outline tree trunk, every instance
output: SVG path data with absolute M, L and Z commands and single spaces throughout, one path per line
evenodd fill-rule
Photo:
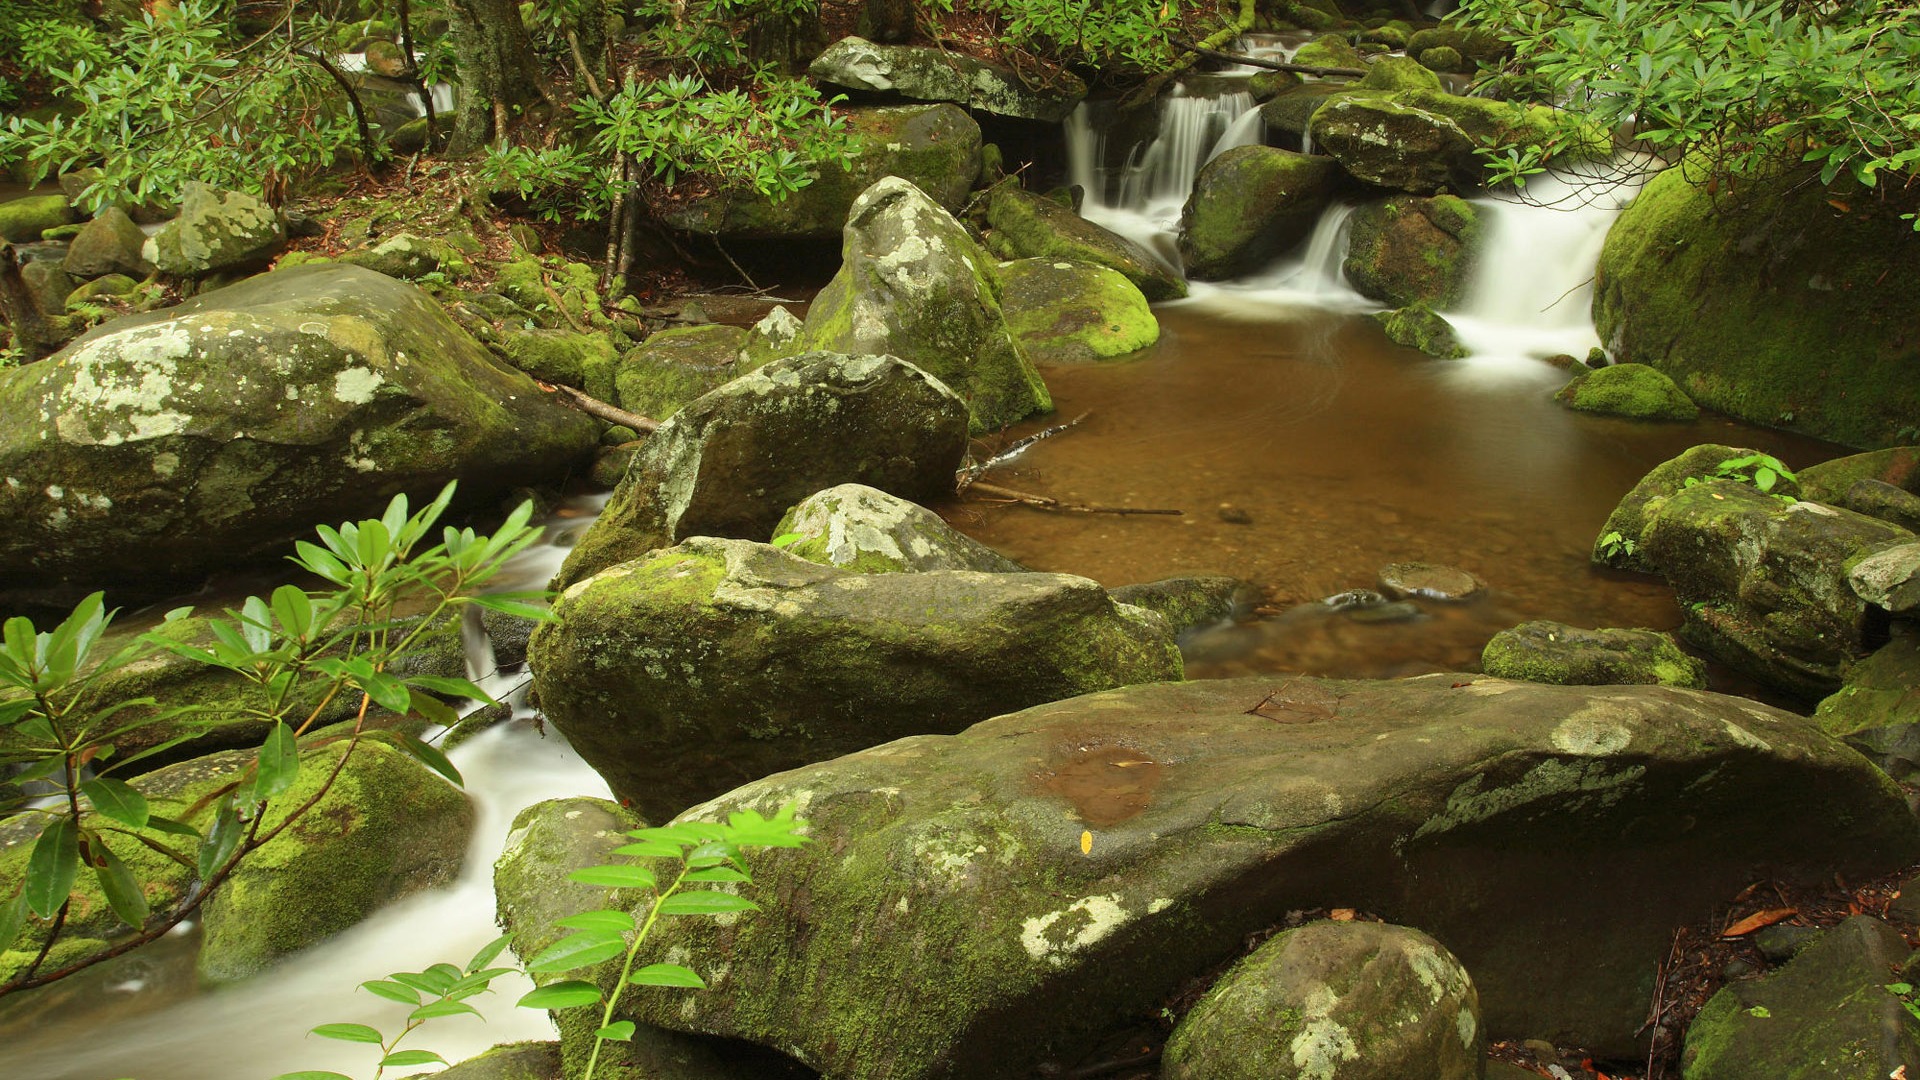
M 458 102 L 450 152 L 455 155 L 474 153 L 486 144 L 490 134 L 496 137 L 504 133 L 493 130 L 495 117 L 507 115 L 513 108 L 541 100 L 542 74 L 529 36 L 522 22 L 516 0 L 449 0 L 447 7 L 454 42 L 458 89 Z

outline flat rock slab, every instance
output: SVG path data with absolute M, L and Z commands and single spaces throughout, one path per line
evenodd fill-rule
M 1016 1076 L 1057 1049 L 1157 1007 L 1179 984 L 1241 953 L 1245 936 L 1305 907 L 1353 906 L 1428 932 L 1462 960 L 1478 986 L 1490 1037 L 1541 1037 L 1615 1054 L 1632 1052 L 1674 925 L 1742 888 L 1757 869 L 1789 876 L 1885 872 L 1920 854 L 1916 823 L 1895 786 L 1867 762 L 1799 717 L 1741 699 L 1663 687 L 1561 687 L 1446 674 L 1383 682 L 1273 677 L 1134 687 L 1031 708 L 946 736 L 918 736 L 761 780 L 686 813 L 691 819 L 796 802 L 815 843 L 755 858 L 753 896 L 765 913 L 737 921 L 671 920 L 659 948 L 686 953 L 714 991 L 694 997 L 636 1001 L 636 1020 L 777 1046 L 833 1078 Z

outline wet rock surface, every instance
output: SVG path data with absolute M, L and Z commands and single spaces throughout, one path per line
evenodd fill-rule
M 1706 689 L 1705 663 L 1681 651 L 1670 635 L 1642 629 L 1585 629 L 1545 620 L 1530 622 L 1496 635 L 1488 642 L 1481 664 L 1489 676 L 1567 685 L 1646 684 Z

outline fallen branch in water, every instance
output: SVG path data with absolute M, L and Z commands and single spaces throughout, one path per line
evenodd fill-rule
M 660 422 L 620 408 L 600 400 L 572 387 L 561 384 L 552 384 L 536 380 L 536 385 L 550 393 L 556 393 L 562 401 L 578 410 L 610 423 L 631 428 L 641 433 L 651 433 L 660 426 Z
M 972 492 L 992 498 L 1004 500 L 1039 509 L 1059 512 L 1128 515 L 1183 516 L 1183 511 L 1176 509 L 1117 507 L 1088 504 L 1065 503 L 1053 498 L 982 482 L 975 482 L 969 486 Z
M 963 493 L 977 481 L 979 477 L 991 469 L 1012 459 L 1031 446 L 1045 439 L 1066 431 L 1086 420 L 1091 413 L 1082 413 L 1071 421 L 1050 427 L 1015 441 L 985 461 L 961 470 L 956 480 L 956 494 Z
M 1336 76 L 1362 77 L 1367 73 L 1362 69 L 1305 65 L 1263 59 L 1223 51 L 1181 39 L 1173 39 L 1173 44 L 1180 48 L 1205 58 L 1233 64 L 1251 66 L 1271 70 L 1288 72 L 1319 77 Z

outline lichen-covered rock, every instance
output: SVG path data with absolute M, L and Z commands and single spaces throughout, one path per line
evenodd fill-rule
M 966 405 L 938 379 L 894 357 L 809 353 L 778 360 L 728 383 L 678 410 L 652 434 L 601 514 L 566 559 L 555 585 L 562 588 L 605 568 L 695 535 L 758 539 L 768 537 L 788 508 L 815 492 L 843 483 L 863 483 L 912 500 L 949 494 L 968 441 Z
M 911 181 L 946 209 L 961 208 L 980 170 L 981 135 L 978 124 L 961 109 L 948 103 L 939 105 L 849 110 L 845 117 L 856 142 L 855 157 L 847 169 L 832 161 L 819 163 L 814 182 L 776 203 L 753 191 L 729 189 L 653 207 L 656 216 L 669 227 L 695 233 L 739 237 L 827 239 L 839 234 L 857 196 L 888 175 Z
M 975 432 L 998 430 L 1031 414 L 1052 409 L 1050 394 L 1006 323 L 993 261 L 956 220 L 910 181 L 887 176 L 855 199 L 844 230 L 842 267 L 816 297 L 805 320 L 801 341 L 806 349 L 834 352 L 892 354 L 941 380 L 968 404 Z
M 1914 537 L 1905 530 L 1847 511 L 1808 501 L 1789 503 L 1740 482 L 1713 479 L 1679 491 L 1650 511 L 1639 552 L 1649 566 L 1668 580 L 1688 612 L 1682 636 L 1714 657 L 1783 692 L 1816 700 L 1837 690 L 1844 665 L 1867 655 L 1874 609 L 1849 585 L 1848 574 L 1868 556 Z
M 1897 930 L 1869 916 L 1855 916 L 1827 930 L 1780 969 L 1760 979 L 1730 982 L 1711 998 L 1688 1027 L 1681 1065 L 1686 1080 L 1754 1080 L 1761 1077 L 1783 1080 L 1879 1080 L 1920 1064 L 1920 1023 L 1909 1014 L 1903 1001 L 1885 988 L 1912 951 Z
M 655 419 L 665 419 L 690 402 L 723 385 L 749 369 L 742 361 L 743 348 L 750 342 L 750 331 L 736 326 L 712 323 L 659 330 L 619 359 L 612 381 L 612 399 L 622 408 Z
M 498 343 L 510 364 L 538 380 L 575 387 L 602 401 L 614 400 L 616 392 L 616 369 L 625 370 L 606 334 L 584 334 L 570 330 L 508 329 L 497 333 Z
M 1544 106 L 1451 94 L 1438 89 L 1413 89 L 1397 92 L 1392 100 L 1397 103 L 1446 117 L 1454 122 L 1477 148 L 1485 149 L 1503 146 L 1527 146 L 1548 144 L 1567 136 L 1553 109 Z M 1612 144 L 1604 130 L 1580 130 L 1570 145 L 1555 146 L 1555 160 L 1577 160 L 1611 153 Z
M 1562 685 L 1644 684 L 1703 689 L 1707 686 L 1704 662 L 1683 652 L 1669 634 L 1643 629 L 1587 629 L 1541 619 L 1495 634 L 1481 655 L 1483 671 L 1496 677 Z
M 857 36 L 837 40 L 809 64 L 808 72 L 814 79 L 849 89 L 892 93 L 911 100 L 954 103 L 988 114 L 1053 123 L 1062 121 L 1086 95 L 1086 85 L 1070 72 L 1059 71 L 1045 89 L 1037 89 L 1015 72 L 957 51 L 939 48 L 877 44 Z
M 1349 243 L 1343 265 L 1344 277 L 1363 295 L 1397 308 L 1420 303 L 1437 308 L 1452 308 L 1464 301 L 1479 257 L 1483 232 L 1477 209 L 1464 199 L 1448 195 L 1435 197 L 1397 196 L 1359 206 L 1349 218 Z
M 1897 780 L 1911 783 L 1920 773 L 1920 637 L 1910 633 L 1897 635 L 1866 658 L 1848 667 L 1842 687 L 1819 703 L 1813 718 L 1828 733 L 1847 742 Z
M 155 268 L 142 254 L 147 236 L 120 207 L 109 206 L 96 215 L 74 238 L 61 266 L 67 273 L 78 278 L 87 279 L 118 273 L 138 279 L 153 273 Z
M 1800 469 L 1797 473 L 1800 495 L 1815 501 L 1840 504 L 1857 481 L 1869 479 L 1879 481 L 1912 493 L 1920 494 L 1920 447 L 1902 446 L 1837 458 Z
M 863 573 L 920 572 L 938 570 L 964 570 L 995 573 L 1024 572 L 1026 568 L 952 528 L 936 514 L 906 500 L 861 484 L 844 484 L 813 494 L 790 510 L 773 531 L 775 540 L 788 539 L 782 546 L 788 553 L 815 563 Z
M 1841 498 L 1833 500 L 1834 504 L 1916 532 L 1920 532 L 1920 496 L 1903 489 L 1875 479 L 1862 479 L 1855 482 Z
M 1484 1066 L 1485 1043 L 1477 994 L 1469 974 L 1443 945 L 1417 930 L 1377 923 L 1324 921 L 1280 933 L 1237 964 L 1182 1019 L 1166 1045 L 1161 1075 L 1166 1080 L 1407 1080 L 1479 1080 Z
M 1572 410 L 1647 420 L 1690 421 L 1698 418 L 1699 407 L 1669 378 L 1659 370 L 1643 364 L 1623 363 L 1580 374 L 1554 395 L 1556 400 Z
M 339 261 L 354 264 L 401 280 L 413 280 L 435 272 L 457 279 L 471 272 L 471 265 L 459 249 L 449 242 L 408 232 L 402 232 L 382 240 L 374 246 L 347 252 L 339 257 Z
M 142 258 L 166 274 L 183 277 L 200 277 L 218 272 L 262 266 L 285 245 L 285 223 L 271 206 L 254 196 L 240 192 L 220 190 L 196 181 L 188 183 L 182 193 L 179 215 L 144 241 Z
M 1799 431 L 1853 446 L 1874 447 L 1912 440 L 1900 433 L 1920 426 L 1920 381 L 1910 377 L 1920 359 L 1920 341 L 1910 331 L 1920 320 L 1920 291 L 1891 285 L 1920 277 L 1920 247 L 1912 243 L 1912 227 L 1874 197 L 1848 198 L 1853 212 L 1834 213 L 1827 188 L 1795 175 L 1751 178 L 1715 194 L 1682 168 L 1670 168 L 1648 183 L 1610 229 L 1596 272 L 1593 314 L 1602 339 L 1616 359 L 1655 366 L 1669 375 L 1700 405 L 1750 422 Z
M 43 195 L 10 199 L 0 202 L 0 238 L 15 243 L 38 241 L 44 230 L 75 222 L 80 219 L 65 195 Z
M 56 596 L 104 587 L 153 596 L 175 590 L 211 570 L 279 554 L 315 524 L 373 514 L 400 490 L 428 495 L 458 477 L 464 499 L 478 501 L 561 473 L 589 453 L 597 435 L 594 421 L 549 399 L 523 375 L 500 366 L 418 288 L 359 268 L 330 264 L 272 272 L 162 311 L 109 322 L 47 360 L 0 373 L 0 455 L 0 515 L 11 524 L 0 539 L 0 596 Z
M 1456 122 L 1439 112 L 1405 103 L 1397 96 L 1390 100 L 1343 95 L 1313 113 L 1309 129 L 1316 148 L 1332 156 L 1347 173 L 1368 184 L 1420 194 L 1433 194 L 1444 189 L 1471 190 L 1479 170 L 1473 142 Z
M 1444 360 L 1465 358 L 1470 353 L 1459 340 L 1451 324 L 1443 317 L 1424 304 L 1415 304 L 1402 308 L 1374 313 L 1372 318 L 1380 324 L 1387 337 L 1395 343 L 1418 351 L 1431 358 Z
M 1422 562 L 1401 562 L 1386 565 L 1379 570 L 1376 579 L 1381 591 L 1390 599 L 1399 600 L 1416 597 L 1445 602 L 1461 602 L 1479 594 L 1486 584 L 1470 572 L 1452 566 Z
M 742 372 L 762 366 L 774 359 L 795 354 L 804 324 L 783 305 L 776 305 L 748 330 L 739 350 L 739 361 Z
M 1339 168 L 1331 159 L 1263 146 L 1231 148 L 1207 163 L 1196 177 L 1195 186 L 1181 213 L 1180 250 L 1190 276 L 1213 281 L 1256 271 L 1304 239 L 1343 182 Z
M 452 880 L 464 854 L 474 815 L 464 795 L 408 757 L 380 743 L 363 741 L 322 800 L 293 826 L 251 854 L 201 909 L 202 941 L 198 967 L 204 979 L 225 981 L 253 974 L 281 957 L 351 927 L 386 902 Z M 202 800 L 255 762 L 254 751 L 231 751 L 182 763 L 132 780 L 156 813 L 182 819 L 204 830 L 212 825 L 214 799 Z M 143 884 L 150 903 L 160 910 L 185 897 L 194 874 L 135 841 L 107 832 L 109 844 Z M 77 881 L 64 933 L 92 943 L 87 952 L 127 932 L 110 911 L 92 875 L 83 873 Z M 264 827 L 271 829 L 316 792 L 346 745 L 337 743 L 304 754 L 296 786 L 269 804 Z M 0 822 L 0 889 L 17 892 L 30 849 L 23 821 Z M 30 958 L 46 928 L 32 920 L 13 951 L 0 952 L 0 979 Z M 178 845 L 179 839 L 152 828 L 141 832 L 162 845 Z
M 1025 191 L 1011 180 L 995 185 L 988 197 L 989 247 L 1007 258 L 1039 258 L 1062 259 L 1104 266 L 1123 274 L 1150 301 L 1178 299 L 1187 296 L 1187 282 L 1143 247 L 1075 214 L 1072 209 L 1044 196 Z
M 1001 712 L 1115 686 L 1181 677 L 1181 660 L 1164 624 L 1133 618 L 1092 581 L 1063 575 L 943 571 L 867 574 L 816 565 L 764 544 L 702 537 L 608 569 L 567 589 L 554 608 L 557 620 L 534 632 L 529 655 L 539 699 L 548 718 L 620 796 L 648 814 L 668 815 L 748 780 L 911 734 L 954 731 Z
M 1876 605 L 1896 614 L 1909 614 L 1920 608 L 1920 541 L 1896 544 L 1858 561 L 1848 572 L 1848 582 L 1855 595 L 1868 603 Z
M 1383 92 L 1353 89 L 1347 84 L 1331 81 L 1312 81 L 1282 90 L 1261 106 L 1262 120 L 1270 135 L 1285 134 L 1297 142 L 1308 132 L 1313 115 L 1331 101 L 1347 96 L 1386 97 Z
M 1662 687 L 1563 688 L 1450 673 L 1382 682 L 1267 677 L 1142 686 L 1045 705 L 980 723 L 958 735 L 914 737 L 764 779 L 687 812 L 689 821 L 795 802 L 815 842 L 755 859 L 753 896 L 765 910 L 733 924 L 683 918 L 662 926 L 661 949 L 682 949 L 713 989 L 695 998 L 635 1000 L 632 1019 L 778 1046 L 827 1075 L 899 1078 L 1017 1076 L 1058 1045 L 1153 1011 L 1185 981 L 1241 954 L 1245 937 L 1299 909 L 1341 905 L 1386 912 L 1433 935 L 1472 971 L 1489 1032 L 1522 1032 L 1611 1054 L 1633 1056 L 1677 911 L 1706 909 L 1748 884 L 1757 863 L 1804 881 L 1899 867 L 1920 851 L 1920 829 L 1891 780 L 1802 718 L 1746 700 Z M 866 581 L 926 581 L 927 575 L 887 575 Z
M 1009 327 L 1032 362 L 1049 364 L 1094 362 L 1128 356 L 1154 344 L 1159 339 L 1159 325 L 1145 296 L 1122 274 L 1104 266 L 1049 258 L 1028 258 L 1005 264 L 997 268 L 1002 287 L 1002 307 Z
M 1755 450 L 1718 444 L 1700 444 L 1650 470 L 1621 500 L 1610 514 L 1596 538 L 1591 557 L 1593 564 L 1652 573 L 1654 569 L 1639 551 L 1648 519 L 1664 500 L 1681 491 L 1691 479 L 1696 481 L 1713 477 L 1721 463 L 1755 454 Z M 1776 483 L 1775 492 L 1792 497 L 1802 495 L 1801 489 L 1796 482 L 1783 477 Z

